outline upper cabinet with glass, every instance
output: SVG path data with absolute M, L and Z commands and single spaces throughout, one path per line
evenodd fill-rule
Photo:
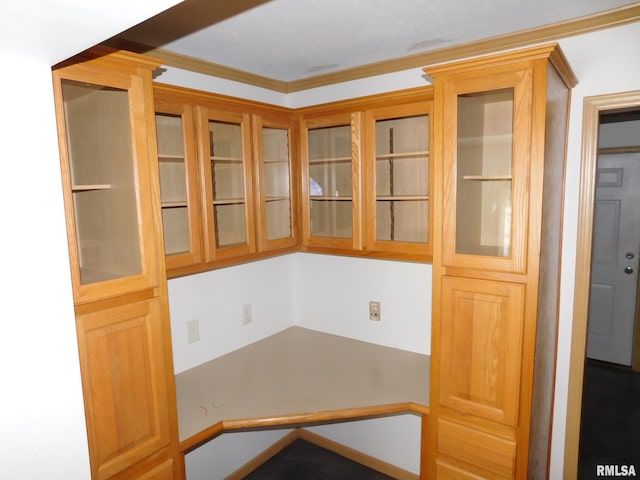
M 527 244 L 529 167 L 532 146 L 531 137 L 533 89 L 533 70 L 526 64 L 515 67 L 493 66 L 493 72 L 469 72 L 447 79 L 443 89 L 442 156 L 442 171 L 452 173 L 443 176 L 442 194 L 443 198 L 443 265 L 487 268 L 500 271 L 525 272 Z
M 150 62 L 146 81 L 140 81 L 140 65 L 123 53 L 114 53 L 104 58 L 89 59 L 86 63 L 57 68 L 53 72 L 66 211 L 75 302 L 87 302 L 157 285 L 157 268 L 164 268 L 154 261 L 156 248 L 153 236 L 144 234 L 154 230 L 153 193 L 154 187 L 150 171 L 150 162 L 155 156 L 155 137 L 151 124 L 154 112 L 147 112 L 145 106 L 150 104 L 151 70 L 158 65 Z M 115 69 L 110 63 L 122 61 Z
M 377 108 L 365 112 L 364 158 L 365 176 L 364 198 L 366 209 L 365 225 L 367 250 L 381 251 L 404 255 L 412 254 L 424 259 L 431 254 L 429 223 L 430 213 L 430 168 L 429 153 L 430 139 L 431 101 L 426 100 L 418 103 Z

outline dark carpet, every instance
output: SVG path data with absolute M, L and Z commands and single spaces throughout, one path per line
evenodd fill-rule
M 598 465 L 634 466 L 636 475 L 640 477 L 640 374 L 628 368 L 587 359 L 584 379 L 579 464 L 579 480 L 587 480 L 593 478 L 604 478 L 597 471 Z
M 393 480 L 393 478 L 376 471 L 342 456 L 301 439 L 298 439 L 245 477 L 244 480 Z

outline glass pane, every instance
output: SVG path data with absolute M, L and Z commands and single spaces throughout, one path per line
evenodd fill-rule
M 158 151 L 163 227 L 165 251 L 166 255 L 188 252 L 190 248 L 187 195 L 187 182 L 182 119 L 179 115 L 156 114 L 156 123 L 158 142 Z
M 376 122 L 376 239 L 384 240 L 427 243 L 428 239 L 429 166 L 429 118 L 427 114 L 410 117 L 380 120 Z
M 308 138 L 309 142 L 309 160 L 311 213 L 311 235 L 322 237 L 352 238 L 352 169 L 351 146 L 351 128 L 349 124 L 344 126 L 328 127 L 309 130 Z
M 246 243 L 246 216 L 244 186 L 244 170 L 242 144 L 242 128 L 240 124 L 215 121 L 209 121 L 209 137 L 211 165 L 214 213 L 214 220 L 216 232 L 216 246 L 220 247 Z
M 290 169 L 289 148 L 289 129 L 263 128 L 264 182 L 266 208 L 265 212 L 267 229 L 267 240 L 291 237 Z
M 62 85 L 76 227 L 81 283 L 88 284 L 142 273 L 136 187 L 133 160 L 129 101 L 128 91 L 92 84 L 63 80 Z
M 510 257 L 512 214 L 513 113 L 514 107 L 514 90 L 509 88 L 499 90 L 458 96 L 458 107 L 456 222 L 456 252 L 466 254 Z

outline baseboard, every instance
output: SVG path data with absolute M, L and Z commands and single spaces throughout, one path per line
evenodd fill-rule
M 333 452 L 398 480 L 419 480 L 419 476 L 389 463 L 385 462 L 339 443 L 322 436 L 301 428 L 297 428 L 275 443 L 251 460 L 235 472 L 225 478 L 225 480 L 240 480 L 284 449 L 296 440 L 301 439 L 320 447 Z

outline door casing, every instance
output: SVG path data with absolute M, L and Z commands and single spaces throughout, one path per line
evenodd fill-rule
M 564 459 L 564 479 L 577 479 L 582 398 L 586 347 L 591 265 L 596 166 L 597 160 L 600 113 L 605 111 L 632 108 L 640 108 L 640 91 L 584 97 L 582 139 L 582 150 L 578 215 L 578 232 L 575 275 L 575 281 L 568 392 Z M 634 363 L 639 361 L 638 355 L 634 355 Z

